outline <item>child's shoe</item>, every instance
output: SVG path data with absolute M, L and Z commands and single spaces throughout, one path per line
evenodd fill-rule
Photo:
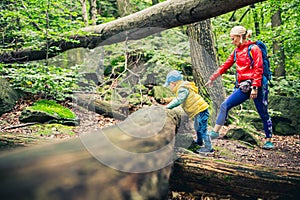
M 197 150 L 198 153 L 203 154 L 213 153 L 214 151 L 212 147 L 211 141 L 211 137 L 208 135 L 206 135 L 203 139 L 204 143 L 204 147 L 199 149 L 200 150 Z
M 191 144 L 187 149 L 193 152 L 195 152 L 199 149 L 201 145 L 199 145 L 194 139 Z
M 212 139 L 216 139 L 220 136 L 219 133 L 220 132 L 216 132 L 212 130 L 209 132 L 209 134 L 211 138 Z
M 201 148 L 198 150 L 196 151 L 200 154 L 210 154 L 214 152 L 214 149 L 211 148 L 211 149 L 204 147 L 202 148 Z
M 200 146 L 204 145 L 203 144 L 203 140 L 204 139 L 200 138 L 196 141 L 195 140 L 196 144 L 198 144 Z
M 263 146 L 262 148 L 265 149 L 269 149 L 267 150 L 272 149 L 274 148 L 274 147 L 273 143 L 270 141 L 266 141 L 266 142 Z

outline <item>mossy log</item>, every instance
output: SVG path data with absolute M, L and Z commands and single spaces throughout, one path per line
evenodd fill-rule
M 300 199 L 300 176 L 299 171 L 291 171 L 283 169 L 276 169 L 258 165 L 247 165 L 243 163 L 230 162 L 226 161 L 186 154 L 183 154 L 174 164 L 172 173 L 170 177 L 170 187 L 172 191 L 190 192 L 195 194 L 204 193 L 217 194 L 223 196 L 229 196 L 231 200 L 248 199 Z

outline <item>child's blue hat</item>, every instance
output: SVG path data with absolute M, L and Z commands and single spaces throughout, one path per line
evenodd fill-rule
M 172 82 L 175 82 L 183 79 L 183 77 L 180 71 L 175 70 L 171 70 L 173 71 L 170 71 L 167 75 L 166 81 L 164 85 L 164 87 L 170 86 L 168 85 Z

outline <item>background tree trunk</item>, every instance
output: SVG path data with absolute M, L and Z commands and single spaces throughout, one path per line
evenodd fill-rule
M 49 48 L 54 49 L 48 54 L 49 58 L 54 56 L 69 49 L 82 47 L 87 48 L 94 48 L 100 45 L 107 45 L 123 41 L 127 39 L 132 40 L 140 39 L 161 31 L 175 27 L 193 23 L 226 13 L 254 3 L 263 1 L 265 0 L 217 0 L 213 1 L 209 0 L 184 0 L 174 0 L 163 2 L 141 11 L 113 21 L 111 22 L 95 26 L 87 27 L 81 30 L 90 33 L 94 33 L 93 35 L 85 36 L 80 36 L 76 35 L 69 38 L 78 41 L 77 43 L 67 40 L 57 41 L 53 41 L 49 44 Z M 27 49 L 0 54 L 0 62 L 3 63 L 24 62 L 28 61 L 45 59 L 46 55 L 46 51 L 45 47 L 41 47 L 39 50 Z
M 130 6 L 130 1 L 128 0 L 117 0 L 118 10 L 118 14 L 119 12 L 120 17 L 123 17 L 127 15 L 132 13 L 131 4 Z
M 221 79 L 216 80 L 213 87 L 207 90 L 209 96 L 208 98 L 204 85 L 208 80 L 211 75 L 218 67 L 216 55 L 216 51 L 214 45 L 211 27 L 211 23 L 209 19 L 193 24 L 189 26 L 187 31 L 189 36 L 191 53 L 191 57 L 193 68 L 193 74 L 195 81 L 201 92 L 201 95 L 205 97 L 207 101 L 209 97 L 211 101 L 208 101 L 212 106 L 212 113 L 210 113 L 210 117 L 212 125 L 214 125 L 221 103 L 225 100 L 225 90 L 222 84 Z
M 96 25 L 97 17 L 97 10 L 96 6 L 97 8 L 96 0 L 89 0 L 90 4 L 90 10 L 89 8 L 90 12 L 90 15 L 92 23 L 92 25 Z
M 276 63 L 278 64 L 275 69 L 274 74 L 274 75 L 278 77 L 280 76 L 284 76 L 286 75 L 285 66 L 285 56 L 284 51 L 280 44 L 282 42 L 277 39 L 279 36 L 279 32 L 276 37 L 278 37 L 273 40 L 273 52 L 276 56 Z M 276 29 L 277 27 L 281 26 L 282 21 L 281 18 L 281 12 L 279 8 L 274 14 L 272 17 L 272 28 Z
M 84 22 L 87 27 L 88 25 L 88 16 L 86 6 L 86 0 L 80 0 L 82 8 L 82 14 L 83 22 Z
M 255 9 L 255 5 L 254 4 L 250 6 L 252 10 L 253 14 L 253 19 L 254 21 L 255 33 L 257 37 L 260 33 L 260 29 L 258 17 L 257 12 L 257 10 Z

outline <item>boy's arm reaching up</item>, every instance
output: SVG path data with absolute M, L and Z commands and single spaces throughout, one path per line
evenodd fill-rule
M 185 88 L 181 87 L 178 91 L 178 93 L 177 97 L 172 100 L 166 107 L 169 109 L 171 109 L 178 106 L 184 102 L 187 97 L 189 93 L 189 90 Z

